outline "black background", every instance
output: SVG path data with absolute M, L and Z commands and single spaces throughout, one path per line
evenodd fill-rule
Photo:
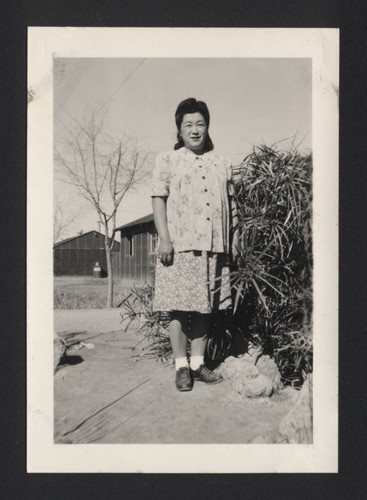
M 2 291 L 1 340 L 1 386 L 0 401 L 2 417 L 0 459 L 1 480 L 0 487 L 1 497 L 7 499 L 129 498 L 134 499 L 148 498 L 197 499 L 205 498 L 298 499 L 362 499 L 367 498 L 366 381 L 366 254 L 367 198 L 366 177 L 367 161 L 366 107 L 367 2 L 355 0 L 282 0 L 164 1 L 121 0 L 27 1 L 8 2 L 0 0 L 1 74 L 1 183 L 2 257 L 0 262 Z M 155 474 L 26 474 L 25 446 L 26 342 L 25 288 L 26 248 L 26 74 L 27 26 L 172 27 L 321 27 L 340 28 L 341 69 L 340 132 L 340 317 L 340 450 L 338 474 Z

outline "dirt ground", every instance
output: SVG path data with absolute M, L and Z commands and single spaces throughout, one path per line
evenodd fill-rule
M 174 383 L 174 367 L 159 364 L 154 360 L 134 361 L 132 349 L 140 339 L 133 330 L 124 333 L 120 326 L 120 309 L 97 310 L 54 310 L 55 331 L 71 346 L 68 350 L 67 364 L 62 365 L 54 376 L 54 406 L 55 414 L 54 431 L 56 443 L 129 443 L 138 444 L 197 443 L 240 444 L 253 442 L 266 443 L 273 442 L 281 420 L 291 408 L 292 399 L 282 394 L 263 399 L 242 399 L 231 391 L 227 381 L 213 387 L 197 382 L 192 391 L 183 393 L 176 390 Z

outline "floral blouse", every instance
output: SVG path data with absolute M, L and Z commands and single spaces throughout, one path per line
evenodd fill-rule
M 232 170 L 230 161 L 220 157 L 211 152 L 198 156 L 184 147 L 178 150 L 162 153 L 157 156 L 152 181 L 151 196 L 167 197 L 167 220 L 169 232 L 175 251 L 201 250 L 222 253 L 229 253 L 229 228 L 230 208 L 229 197 L 232 193 Z

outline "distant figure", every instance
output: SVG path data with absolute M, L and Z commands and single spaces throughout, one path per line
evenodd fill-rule
M 210 370 L 204 365 L 204 357 L 211 320 L 211 312 L 220 309 L 226 309 L 232 306 L 229 275 L 229 253 L 235 261 L 238 256 L 238 238 L 236 233 L 230 242 L 231 188 L 232 169 L 230 161 L 212 153 L 214 147 L 208 132 L 210 117 L 206 103 L 190 98 L 179 103 L 175 116 L 178 140 L 173 150 L 158 155 L 153 173 L 152 198 L 154 219 L 159 238 L 158 255 L 155 278 L 155 293 L 153 305 L 155 311 L 170 311 L 169 333 L 176 365 L 176 386 L 179 391 L 191 391 L 194 379 L 210 384 L 217 384 L 223 380 L 220 374 Z M 189 333 L 191 338 L 191 359 L 187 359 L 187 337 Z

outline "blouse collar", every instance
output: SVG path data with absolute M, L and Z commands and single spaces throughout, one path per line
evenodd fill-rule
M 179 154 L 180 153 L 184 156 L 193 160 L 196 159 L 200 159 L 207 158 L 210 152 L 206 152 L 201 155 L 197 155 L 192 151 L 186 148 L 187 147 L 183 147 L 178 150 Z

